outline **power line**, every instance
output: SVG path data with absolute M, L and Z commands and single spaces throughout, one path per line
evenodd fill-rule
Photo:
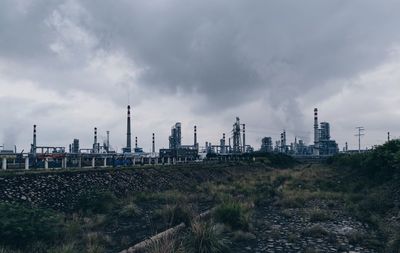
M 354 135 L 357 137 L 358 137 L 358 144 L 359 148 L 358 149 L 360 154 L 361 150 L 361 136 L 363 136 L 366 134 L 362 133 L 365 131 L 364 127 L 356 127 L 357 131 L 358 129 L 358 134 Z

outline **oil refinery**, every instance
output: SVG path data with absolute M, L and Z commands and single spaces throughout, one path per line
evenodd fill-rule
M 307 145 L 303 140 L 295 138 L 294 142 L 288 144 L 285 129 L 280 135 L 280 139 L 276 141 L 274 147 L 272 137 L 263 137 L 260 149 L 256 150 L 250 145 L 246 144 L 246 126 L 237 116 L 230 134 L 222 133 L 222 137 L 216 145 L 207 140 L 204 146 L 200 146 L 197 140 L 197 125 L 193 126 L 193 142 L 189 144 L 182 144 L 182 125 L 179 121 L 171 127 L 171 133 L 169 137 L 169 147 L 156 150 L 155 143 L 155 133 L 152 134 L 152 145 L 151 152 L 144 152 L 142 148 L 138 147 L 138 140 L 135 136 L 135 144 L 132 148 L 131 108 L 128 104 L 126 122 L 126 146 L 122 148 L 121 152 L 112 149 L 110 143 L 110 131 L 106 131 L 106 139 L 102 144 L 98 140 L 97 126 L 93 128 L 93 145 L 88 148 L 81 148 L 79 139 L 74 139 L 67 149 L 61 146 L 37 146 L 37 125 L 33 125 L 33 131 L 30 152 L 26 153 L 17 151 L 16 147 L 12 150 L 6 150 L 1 145 L 0 156 L 1 168 L 5 170 L 10 169 L 45 169 L 56 168 L 113 167 L 144 165 L 167 165 L 180 163 L 199 162 L 207 158 L 219 159 L 224 161 L 244 157 L 249 158 L 253 152 L 263 153 L 268 152 L 281 153 L 300 158 L 304 157 L 318 159 L 325 158 L 337 154 L 339 150 L 336 141 L 331 139 L 329 122 L 318 123 L 318 108 L 314 109 L 314 141 L 312 145 Z

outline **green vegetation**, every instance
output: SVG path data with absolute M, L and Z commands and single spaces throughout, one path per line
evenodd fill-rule
M 376 147 L 375 149 L 369 152 L 358 154 L 354 154 L 350 155 L 344 154 L 333 157 L 328 162 L 338 167 L 347 167 L 351 168 L 354 173 L 358 175 L 368 177 L 366 178 L 371 179 L 376 183 L 383 183 L 392 178 L 396 174 L 400 174 L 400 140 L 392 140 L 381 146 Z
M 185 239 L 185 252 L 196 253 L 213 253 L 228 252 L 229 246 L 228 248 L 229 241 L 223 236 L 221 228 L 218 228 L 218 226 L 213 225 L 209 222 L 194 221 L 191 226 L 191 228 L 188 234 Z
M 289 242 L 297 242 L 301 236 L 322 237 L 333 242 L 337 239 L 327 228 L 326 224 L 338 217 L 337 210 L 346 210 L 347 214 L 360 221 L 367 222 L 377 233 L 368 234 L 364 231 L 355 231 L 346 235 L 349 242 L 355 245 L 367 245 L 380 251 L 400 252 L 400 228 L 396 222 L 390 222 L 392 217 L 397 215 L 399 204 L 393 189 L 400 189 L 400 141 L 392 141 L 368 153 L 352 155 L 341 155 L 331 158 L 326 165 L 300 165 L 293 167 L 296 163 L 293 159 L 283 155 L 255 154 L 255 164 L 251 159 L 222 165 L 218 163 L 207 165 L 216 176 L 210 181 L 197 180 L 204 175 L 194 174 L 195 179 L 192 184 L 175 186 L 175 189 L 164 191 L 125 193 L 116 193 L 94 189 L 79 194 L 76 207 L 70 212 L 60 212 L 16 204 L 0 203 L 0 246 L 0 253 L 10 253 L 25 252 L 28 247 L 34 252 L 60 253 L 79 252 L 90 252 L 97 253 L 120 250 L 133 245 L 147 236 L 184 222 L 187 228 L 183 233 L 174 237 L 166 237 L 152 245 L 148 252 L 228 252 L 236 243 L 243 244 L 255 239 L 255 226 L 269 226 L 272 237 L 278 239 L 282 231 L 267 220 L 254 220 L 258 210 L 267 207 L 275 207 L 284 219 L 301 218 L 310 223 L 300 231 L 290 231 Z M 213 209 L 209 216 L 201 220 L 195 218 L 200 212 Z M 135 227 L 148 232 L 136 237 Z M 182 169 L 181 174 L 189 173 L 191 169 Z M 109 232 L 121 228 L 114 235 Z M 279 168 L 272 170 L 271 164 Z
M 18 204 L 0 203 L 0 243 L 3 245 L 12 247 L 31 246 L 37 242 L 52 243 L 60 237 L 61 237 L 64 232 L 62 229 L 62 216 L 52 211 L 37 208 L 33 208 Z
M 229 226 L 233 229 L 235 230 L 239 229 L 244 230 L 248 230 L 249 226 L 249 220 L 248 211 L 244 205 L 236 201 L 230 200 L 225 202 L 218 206 L 214 212 L 214 216 L 216 220 L 217 221 L 225 224 Z

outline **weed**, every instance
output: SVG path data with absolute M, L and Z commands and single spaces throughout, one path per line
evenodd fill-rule
M 248 210 L 246 210 L 243 204 L 231 200 L 225 202 L 218 206 L 214 212 L 214 216 L 216 220 L 230 226 L 233 229 L 237 229 L 248 230 L 249 226 L 249 217 L 247 213 Z
M 140 215 L 142 212 L 142 210 L 135 204 L 133 202 L 122 207 L 120 211 L 119 210 L 119 215 L 126 218 L 134 217 Z
M 206 222 L 194 221 L 191 226 L 191 229 L 185 240 L 185 250 L 192 253 L 210 253 L 227 252 L 229 248 L 228 246 L 229 242 L 226 238 L 223 237 L 222 232 L 217 226 L 210 224 L 212 223 Z
M 187 225 L 189 225 L 194 215 L 194 212 L 191 206 L 186 205 L 182 204 L 175 204 L 171 205 L 167 205 L 162 209 L 157 211 L 158 215 L 160 215 L 169 226 L 177 225 L 178 224 L 182 222 L 183 222 Z
M 313 225 L 312 227 L 305 230 L 303 232 L 304 235 L 307 236 L 318 238 L 328 236 L 329 234 L 329 233 L 326 229 L 319 225 Z
M 332 215 L 330 215 L 327 211 L 316 208 L 314 209 L 312 209 L 309 213 L 311 223 L 312 222 L 319 222 L 328 221 L 332 219 Z

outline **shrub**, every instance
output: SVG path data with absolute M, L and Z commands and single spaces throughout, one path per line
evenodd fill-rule
M 176 241 L 172 235 L 168 235 L 170 236 L 165 236 L 158 240 L 154 241 L 146 252 L 147 253 L 172 253 L 177 252 L 176 247 Z
M 42 209 L 23 206 L 18 204 L 0 203 L 0 243 L 7 246 L 22 248 L 28 247 L 37 242 L 45 242 L 50 243 L 61 236 L 63 234 L 62 227 L 62 217 L 52 211 Z
M 87 253 L 102 253 L 105 251 L 104 246 L 104 239 L 102 235 L 100 233 L 92 232 L 93 233 L 88 233 L 86 236 L 86 249 Z
M 90 192 L 85 192 L 79 195 L 78 199 L 77 208 L 78 209 L 86 212 L 90 211 L 96 213 L 106 213 L 110 211 L 116 204 L 117 200 L 114 194 L 110 192 L 106 191 L 88 191 Z
M 132 203 L 129 204 L 124 206 L 123 206 L 119 212 L 119 215 L 123 217 L 129 218 L 130 217 L 134 217 L 139 215 L 143 212 L 142 211 L 136 204 Z
M 319 209 L 318 210 L 317 208 L 310 211 L 310 221 L 313 222 L 318 222 L 327 221 L 332 219 L 332 216 L 326 211 Z
M 297 196 L 287 195 L 289 196 L 285 196 L 280 200 L 276 203 L 284 208 L 299 208 L 304 207 L 306 201 L 304 200 L 306 199 L 301 196 Z
M 324 237 L 329 235 L 329 233 L 326 229 L 319 225 L 313 225 L 313 226 L 303 231 L 303 233 L 305 236 L 316 237 L 314 238 Z
M 386 247 L 386 251 L 384 252 L 391 253 L 399 253 L 400 251 L 400 235 L 399 233 L 395 235 L 394 238 L 391 239 Z
M 169 226 L 172 226 L 177 225 L 183 222 L 187 225 L 189 225 L 194 215 L 193 216 L 193 211 L 191 207 L 187 205 L 179 204 L 174 204 L 172 205 L 167 205 L 162 209 L 158 211 L 159 214 Z
M 227 252 L 229 249 L 228 245 L 229 241 L 222 236 L 222 231 L 215 226 L 208 222 L 194 221 L 191 226 L 191 229 L 185 240 L 185 252 L 198 253 L 212 253 Z
M 52 249 L 49 250 L 48 253 L 75 253 L 76 251 L 75 245 L 72 243 L 68 244 L 65 244 L 59 247 Z
M 233 229 L 237 229 L 248 230 L 249 225 L 247 211 L 243 205 L 237 202 L 235 202 L 231 200 L 232 201 L 229 201 L 225 202 L 218 206 L 214 212 L 214 216 L 216 220 L 230 226 Z

